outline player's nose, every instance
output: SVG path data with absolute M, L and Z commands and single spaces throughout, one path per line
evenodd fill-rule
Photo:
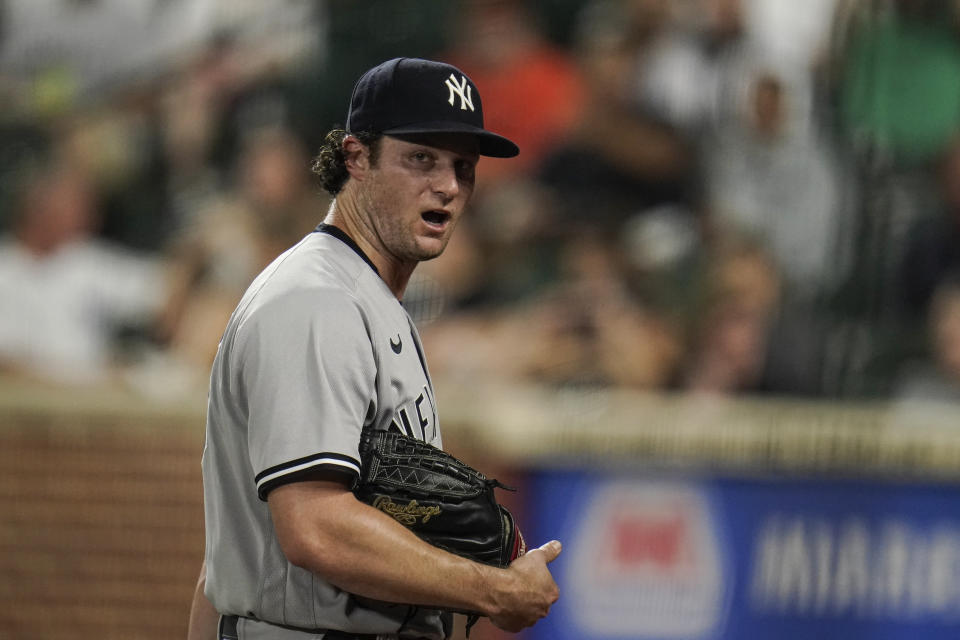
M 455 168 L 451 165 L 437 168 L 433 175 L 431 187 L 433 191 L 442 197 L 445 203 L 455 198 L 460 193 L 460 182 Z

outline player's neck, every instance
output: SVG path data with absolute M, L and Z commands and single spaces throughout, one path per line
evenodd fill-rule
M 398 260 L 389 254 L 378 240 L 372 228 L 363 223 L 364 218 L 358 215 L 351 199 L 338 196 L 331 204 L 324 222 L 339 228 L 351 238 L 377 269 L 378 273 L 398 300 L 402 300 L 403 295 L 417 262 L 407 263 Z

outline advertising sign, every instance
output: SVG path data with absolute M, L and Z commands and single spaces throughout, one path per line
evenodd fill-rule
M 562 595 L 549 616 L 533 628 L 530 638 L 596 640 L 634 638 L 640 640 L 811 639 L 927 639 L 960 637 L 960 487 L 916 484 L 888 484 L 853 481 L 693 478 L 566 471 L 537 472 L 530 483 L 528 521 L 536 526 L 527 537 L 533 546 L 555 537 L 564 542 L 564 553 L 551 565 Z

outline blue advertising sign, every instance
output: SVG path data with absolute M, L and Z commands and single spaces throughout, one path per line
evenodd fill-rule
M 527 636 L 536 640 L 652 640 L 873 639 L 960 638 L 960 487 L 813 479 L 782 480 L 660 476 L 574 471 L 540 471 L 529 478 L 527 522 L 535 525 L 526 538 L 534 545 L 555 537 L 564 542 L 564 551 L 551 567 L 560 586 L 561 599 Z

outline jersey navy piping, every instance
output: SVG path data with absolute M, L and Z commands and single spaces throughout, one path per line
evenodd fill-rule
M 356 243 L 353 239 L 342 230 L 336 226 L 325 223 L 321 223 L 313 230 L 316 232 L 325 233 L 334 237 L 345 243 L 349 247 L 363 259 L 373 270 L 379 276 L 379 271 L 370 259 Z

